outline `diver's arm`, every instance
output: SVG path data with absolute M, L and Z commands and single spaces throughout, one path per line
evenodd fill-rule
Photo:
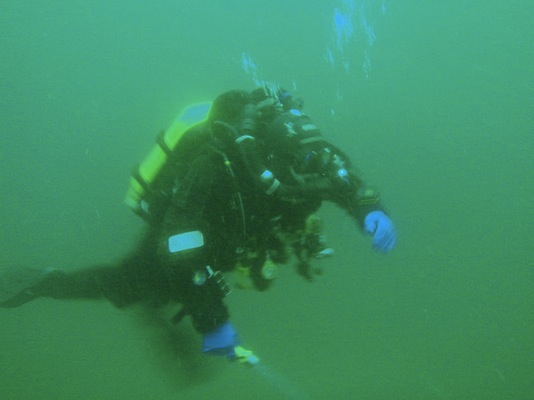
M 374 211 L 385 211 L 380 201 L 380 194 L 376 189 L 368 185 L 357 169 L 353 168 L 351 159 L 339 148 L 325 141 L 325 146 L 331 155 L 328 165 L 326 166 L 322 175 L 322 180 L 328 181 L 328 185 L 323 185 L 323 200 L 332 201 L 345 210 L 355 219 L 359 226 L 363 227 L 365 216 Z
M 239 124 L 229 122 L 222 120 L 214 120 L 211 126 L 213 137 L 223 145 L 229 145 L 230 151 L 239 155 L 252 182 L 264 192 L 269 195 L 274 193 L 280 185 L 280 182 L 269 169 L 261 162 L 261 158 L 255 135 L 256 117 L 256 111 L 254 106 L 249 103 L 244 109 L 239 119 Z
M 280 188 L 281 183 L 273 173 L 262 163 L 258 148 L 256 144 L 256 139 L 252 134 L 245 133 L 235 138 L 235 143 L 251 178 L 255 185 L 259 187 L 265 194 L 272 195 Z
M 385 211 L 380 201 L 380 197 L 378 191 L 371 187 L 367 186 L 361 178 L 355 173 L 351 171 L 346 173 L 342 170 L 343 173 L 337 174 L 333 181 L 338 183 L 338 189 L 333 192 L 331 200 L 347 211 L 356 221 L 364 233 L 373 236 L 373 247 L 380 252 L 387 253 L 396 245 L 396 232 L 392 220 Z
M 337 191 L 337 195 L 333 201 L 343 208 L 353 217 L 360 227 L 363 227 L 365 216 L 374 211 L 381 211 L 385 213 L 385 210 L 380 200 L 380 193 L 373 187 L 369 186 L 359 177 L 355 173 L 350 173 L 348 180 L 350 181 L 349 188 L 345 189 L 345 194 L 341 195 L 343 188 L 338 185 Z
M 209 333 L 228 321 L 229 315 L 228 310 L 223 300 L 227 292 L 228 288 L 221 272 L 215 271 L 212 249 L 216 244 L 211 233 L 210 221 L 206 219 L 206 209 L 212 206 L 214 188 L 221 183 L 220 155 L 209 150 L 199 155 L 189 165 L 188 172 L 173 188 L 173 197 L 171 205 L 165 213 L 159 234 L 157 255 L 159 264 L 168 277 L 170 286 L 174 287 L 176 299 L 182 303 L 183 308 L 174 319 L 175 323 L 188 314 L 196 331 L 201 334 Z

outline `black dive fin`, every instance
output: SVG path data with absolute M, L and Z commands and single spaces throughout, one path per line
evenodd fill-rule
M 35 269 L 20 267 L 9 267 L 11 268 L 0 267 L 0 307 L 9 308 L 17 307 L 41 296 L 34 290 L 36 286 L 44 280 L 54 269 L 50 268 L 42 269 Z

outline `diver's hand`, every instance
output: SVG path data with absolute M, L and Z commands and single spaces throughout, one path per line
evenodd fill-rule
M 202 351 L 209 354 L 226 356 L 230 358 L 235 358 L 235 351 L 234 349 L 238 344 L 237 332 L 231 323 L 227 321 L 216 329 L 204 335 L 202 346 Z
M 396 232 L 392 221 L 383 211 L 372 211 L 364 217 L 364 232 L 373 236 L 373 247 L 380 252 L 386 253 L 393 249 L 396 243 Z

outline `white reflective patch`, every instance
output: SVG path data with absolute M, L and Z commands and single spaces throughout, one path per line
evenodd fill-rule
M 264 170 L 260 176 L 260 180 L 263 182 L 268 182 L 275 178 L 272 172 L 268 170 Z
M 313 124 L 304 124 L 306 125 L 302 125 L 302 127 L 301 127 L 304 131 L 317 130 L 319 129 Z
M 170 253 L 174 253 L 182 251 L 187 250 L 198 248 L 204 246 L 204 238 L 202 232 L 198 231 L 192 231 L 174 235 L 168 238 L 168 248 Z
M 243 135 L 234 140 L 238 144 L 239 144 L 243 141 L 248 140 L 255 140 L 255 138 L 253 136 L 249 135 Z

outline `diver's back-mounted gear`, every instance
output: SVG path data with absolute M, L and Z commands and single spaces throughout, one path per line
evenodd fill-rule
M 141 216 L 148 217 L 152 211 L 152 206 L 150 197 L 154 194 L 155 188 L 155 184 L 163 169 L 172 157 L 176 148 L 186 133 L 196 126 L 206 121 L 212 104 L 211 102 L 205 102 L 193 105 L 184 109 L 171 127 L 159 136 L 156 144 L 140 165 L 136 169 L 132 175 L 125 200 L 126 204 L 135 212 Z

